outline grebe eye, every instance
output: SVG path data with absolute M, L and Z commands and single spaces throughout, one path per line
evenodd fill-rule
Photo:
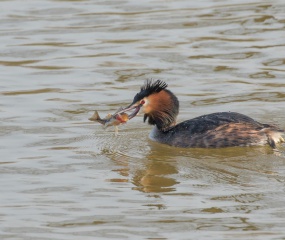
M 139 103 L 142 105 L 146 102 L 143 100 Z

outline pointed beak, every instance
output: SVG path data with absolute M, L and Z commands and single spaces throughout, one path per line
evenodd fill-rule
M 128 106 L 128 107 L 121 109 L 117 112 L 115 113 L 118 114 L 123 113 L 134 110 L 133 112 L 128 115 L 129 120 L 136 116 L 139 113 L 140 109 L 142 106 L 141 104 L 132 104 Z

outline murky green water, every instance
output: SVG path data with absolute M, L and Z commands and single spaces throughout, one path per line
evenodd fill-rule
M 174 148 L 151 142 L 147 137 L 151 127 L 142 123 L 142 116 L 137 117 L 120 129 L 120 135 L 115 138 L 113 129 L 103 130 L 100 125 L 87 121 L 96 108 L 103 116 L 129 103 L 146 78 L 164 79 L 181 101 L 180 121 L 208 113 L 220 111 L 237 111 L 248 115 L 262 122 L 275 123 L 285 130 L 285 46 L 284 41 L 285 5 L 283 1 L 150 1 L 74 1 L 38 0 L 30 1 L 10 0 L 0 2 L 1 11 L 0 48 L 0 132 L 1 136 L 0 185 L 0 239 L 9 239 L 170 239 L 285 239 L 285 154 L 274 154 L 269 147 L 255 148 L 238 148 L 207 150 Z M 284 145 L 279 148 L 285 150 Z

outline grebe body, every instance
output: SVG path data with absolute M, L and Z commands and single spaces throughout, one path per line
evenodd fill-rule
M 124 108 L 121 112 L 129 111 L 134 109 L 133 113 L 129 115 L 129 119 L 135 117 L 141 109 L 144 113 L 144 122 L 148 120 L 149 125 L 155 125 L 150 134 L 150 138 L 155 141 L 177 147 L 214 148 L 241 146 L 259 146 L 268 144 L 274 149 L 277 143 L 284 142 L 283 135 L 284 131 L 275 126 L 267 124 L 263 124 L 243 114 L 232 112 L 221 112 L 200 116 L 177 124 L 176 120 L 179 110 L 179 102 L 176 96 L 166 88 L 167 84 L 162 81 L 158 80 L 154 82 L 148 80 L 145 85 L 141 87 L 141 91 L 135 95 L 132 103 L 126 108 Z
M 178 124 L 168 130 L 164 131 L 160 130 L 156 127 L 153 128 L 150 134 L 150 138 L 155 141 L 173 146 L 180 147 L 214 148 L 240 146 L 257 146 L 269 144 L 271 147 L 275 148 L 277 143 L 282 139 L 282 132 L 266 124 L 262 124 L 245 115 L 233 112 L 220 112 L 201 116 L 196 118 L 185 121 Z

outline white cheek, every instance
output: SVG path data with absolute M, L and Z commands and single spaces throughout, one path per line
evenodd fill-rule
M 148 99 L 144 98 L 143 101 L 144 99 L 144 103 L 142 107 L 142 111 L 145 113 L 148 113 L 149 111 L 149 105 L 150 103 Z

